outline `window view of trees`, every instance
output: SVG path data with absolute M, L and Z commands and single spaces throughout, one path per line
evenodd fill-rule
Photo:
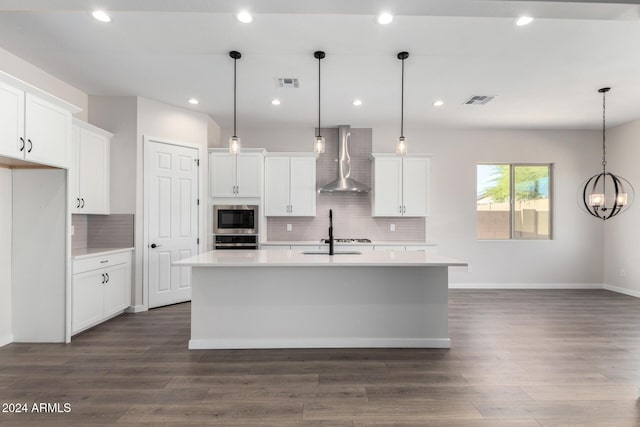
M 495 164 L 493 165 L 477 165 L 477 209 L 478 217 L 477 238 L 482 239 L 550 239 L 550 165 L 527 165 Z

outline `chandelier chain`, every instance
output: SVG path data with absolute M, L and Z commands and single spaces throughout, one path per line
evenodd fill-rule
M 606 158 L 606 92 L 603 92 L 603 105 L 602 128 L 603 129 L 602 136 L 602 146 L 603 154 L 602 159 L 603 173 L 606 173 L 606 163 L 607 165 Z

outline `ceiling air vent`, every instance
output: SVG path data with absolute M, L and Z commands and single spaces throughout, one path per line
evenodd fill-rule
M 276 78 L 276 86 L 279 88 L 296 88 L 296 89 L 300 87 L 299 79 L 297 78 Z
M 496 97 L 494 96 L 490 96 L 476 95 L 478 96 L 473 96 L 468 99 L 463 103 L 466 105 L 484 105 L 491 101 Z

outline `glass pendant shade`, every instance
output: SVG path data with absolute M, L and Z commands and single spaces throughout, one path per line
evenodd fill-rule
M 325 152 L 325 138 L 321 136 L 316 136 L 314 144 L 314 153 L 317 154 L 321 154 Z
M 241 150 L 241 142 L 240 138 L 236 136 L 232 136 L 229 140 L 229 150 L 230 154 L 239 154 Z
M 399 137 L 398 140 L 396 147 L 396 154 L 402 156 L 406 155 L 408 151 L 408 149 L 407 142 L 405 137 Z

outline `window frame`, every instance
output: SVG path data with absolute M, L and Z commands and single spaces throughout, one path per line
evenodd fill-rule
M 484 239 L 478 238 L 478 211 L 476 203 L 476 241 L 547 241 L 554 240 L 554 217 L 553 213 L 555 204 L 554 201 L 554 163 L 537 163 L 527 162 L 521 163 L 499 162 L 481 162 L 476 164 L 476 192 L 478 181 L 478 166 L 508 166 L 510 177 L 509 200 L 509 238 L 502 238 Z M 549 230 L 548 237 L 544 238 L 531 238 L 515 237 L 515 167 L 547 167 L 549 179 Z

